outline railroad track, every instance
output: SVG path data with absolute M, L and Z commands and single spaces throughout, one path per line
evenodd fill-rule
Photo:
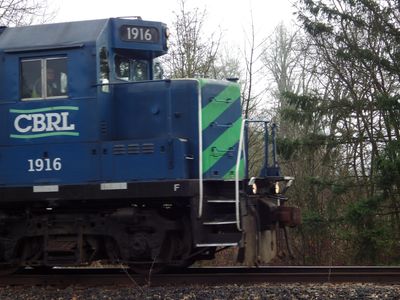
M 12 275 L 0 277 L 0 286 L 58 286 L 62 287 L 69 286 L 118 286 L 149 285 L 153 286 L 203 284 L 237 284 L 276 283 L 280 282 L 289 283 L 299 282 L 318 283 L 360 282 L 385 283 L 400 283 L 400 267 L 344 267 L 340 266 L 330 267 L 323 266 L 315 267 L 283 267 L 269 266 L 257 268 L 235 267 L 201 268 L 191 268 L 166 274 L 153 274 L 141 275 L 129 273 L 125 270 L 116 268 L 110 269 L 50 269 L 45 273 L 34 270 L 26 269 Z

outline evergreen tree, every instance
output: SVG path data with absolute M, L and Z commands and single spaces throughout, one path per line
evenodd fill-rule
M 316 52 L 320 65 L 321 74 L 320 80 L 327 88 L 301 96 L 291 95 L 291 103 L 301 109 L 290 117 L 296 118 L 303 124 L 319 115 L 324 121 L 321 128 L 325 129 L 327 136 L 308 140 L 319 147 L 323 144 L 328 154 L 340 154 L 340 160 L 333 160 L 331 179 L 328 185 L 330 194 L 335 194 L 335 187 L 340 187 L 340 194 L 344 204 L 338 208 L 342 213 L 342 218 L 337 219 L 341 229 L 340 235 L 345 243 L 353 250 L 353 263 L 394 263 L 398 258 L 399 202 L 399 125 L 399 101 L 400 14 L 398 1 L 348 0 L 328 1 L 300 0 L 298 16 Z

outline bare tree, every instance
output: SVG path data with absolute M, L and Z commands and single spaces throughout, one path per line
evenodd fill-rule
M 180 8 L 179 12 L 175 14 L 175 20 L 171 29 L 171 34 L 169 54 L 164 59 L 164 63 L 167 68 L 167 73 L 170 77 L 175 78 L 212 77 L 213 73 L 213 67 L 216 62 L 221 39 L 221 33 L 213 33 L 209 35 L 205 34 L 203 26 L 206 18 L 206 9 L 202 10 L 195 8 L 192 10 L 188 10 L 186 4 L 186 0 L 179 0 Z
M 246 119 L 254 119 L 271 120 L 273 117 L 273 112 L 265 108 L 269 106 L 269 99 L 266 98 L 269 85 L 264 79 L 262 58 L 266 42 L 270 38 L 265 36 L 264 31 L 260 34 L 255 23 L 251 7 L 250 8 L 250 22 L 245 33 L 245 43 L 242 52 L 243 67 L 244 69 L 242 77 L 240 81 L 242 88 L 242 97 L 243 117 Z M 249 150 L 248 154 L 249 170 L 251 176 L 259 176 L 260 171 L 264 160 L 264 125 L 260 123 L 251 124 L 250 122 L 248 131 L 249 135 Z
M 0 25 L 5 26 L 19 26 L 28 25 L 34 23 L 43 23 L 51 18 L 55 13 L 49 13 L 48 8 L 48 4 L 47 0 L 2 0 L 0 3 Z
M 244 117 L 247 118 L 254 117 L 259 111 L 259 106 L 262 100 L 262 97 L 265 93 L 266 89 L 261 82 L 261 69 L 262 71 L 261 59 L 262 51 L 267 38 L 258 39 L 254 22 L 252 11 L 250 11 L 251 17 L 250 31 L 246 33 L 246 43 L 243 49 L 243 57 L 245 65 L 245 70 L 244 79 L 242 79 L 242 84 L 243 90 L 242 94 L 243 112 Z
M 239 52 L 235 52 L 233 47 L 226 46 L 221 50 L 219 51 L 215 62 L 212 67 L 212 78 L 219 79 L 226 79 L 230 78 L 232 79 L 236 78 L 240 80 L 242 77 L 243 72 L 242 67 L 241 56 Z
M 307 58 L 307 49 L 304 45 L 300 32 L 290 32 L 282 22 L 281 24 L 277 26 L 273 35 L 268 40 L 267 46 L 264 50 L 262 57 L 263 64 L 266 68 L 267 78 L 273 83 L 273 87 L 270 92 L 272 97 L 278 102 L 278 105 L 285 106 L 283 94 L 288 91 L 292 92 L 299 93 L 304 84 L 302 84 L 312 73 L 306 72 L 307 65 L 303 63 L 303 60 Z

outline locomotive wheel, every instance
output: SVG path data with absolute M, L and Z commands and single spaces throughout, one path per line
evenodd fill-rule
M 133 263 L 129 265 L 130 269 L 139 274 L 146 275 L 161 273 L 162 272 L 169 268 L 171 261 L 180 241 L 176 236 L 172 234 L 167 236 L 164 240 L 163 244 L 160 250 L 160 252 L 154 260 L 153 262 L 143 262 Z
M 176 237 L 181 249 L 181 257 L 185 259 L 183 259 L 177 264 L 168 267 L 172 270 L 176 270 L 175 271 L 179 270 L 184 269 L 192 265 L 196 262 L 196 260 L 193 256 L 192 241 L 191 233 L 191 229 L 189 220 L 186 217 L 183 221 L 184 227 L 183 225 L 184 231 L 183 237 Z

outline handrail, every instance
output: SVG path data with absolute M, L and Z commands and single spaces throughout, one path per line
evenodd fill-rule
M 242 154 L 242 150 L 244 153 L 244 147 L 243 147 L 245 123 L 247 122 L 247 119 L 243 119 L 242 122 L 240 132 L 239 145 L 236 163 L 235 176 L 235 200 L 236 222 L 237 228 L 239 231 L 243 231 L 242 230 L 240 222 L 240 193 L 239 184 L 240 162 Z M 245 157 L 245 152 L 244 155 Z
M 203 148 L 202 127 L 202 98 L 201 87 L 199 83 L 198 85 L 198 125 L 199 147 L 199 197 L 198 218 L 201 218 L 203 213 L 204 192 L 203 189 Z

